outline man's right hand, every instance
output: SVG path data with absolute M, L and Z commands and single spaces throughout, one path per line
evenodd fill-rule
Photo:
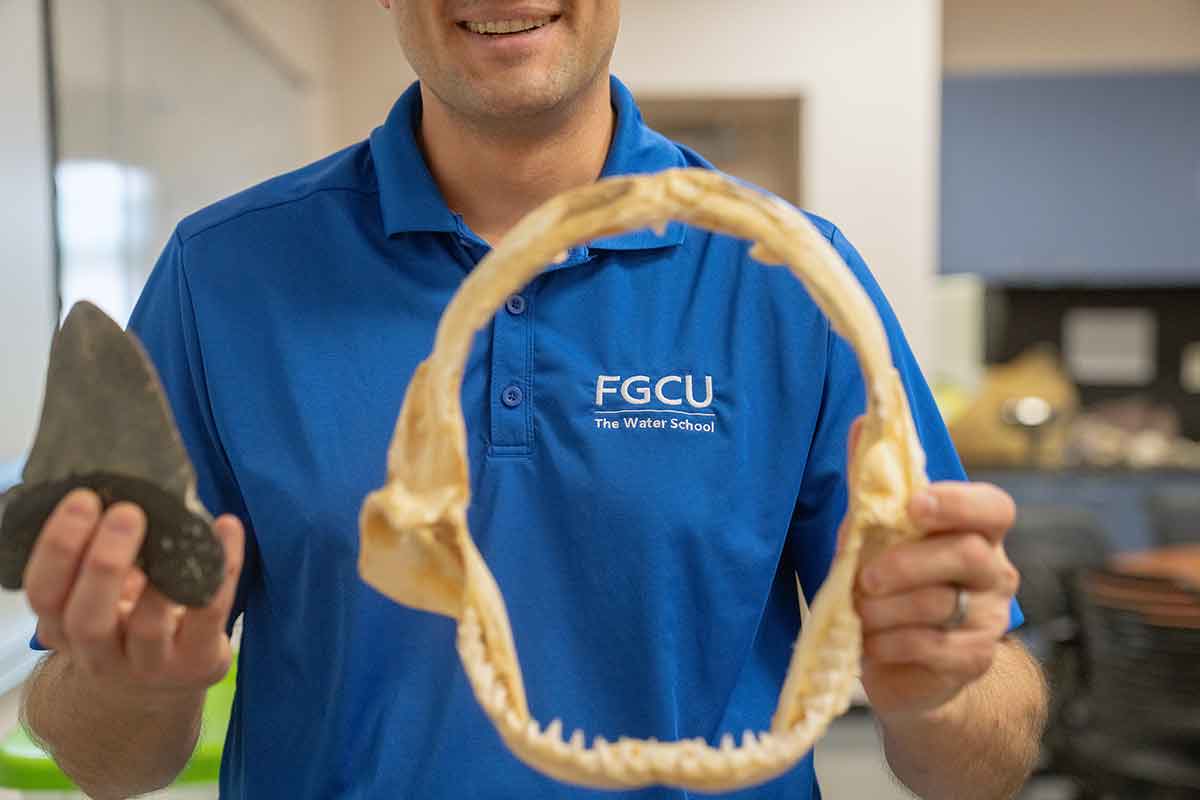
M 145 514 L 135 505 L 118 502 L 102 513 L 100 499 L 89 490 L 74 490 L 62 500 L 41 531 L 24 574 L 24 585 L 31 608 L 38 616 L 38 639 L 43 645 L 68 656 L 74 667 L 88 673 L 94 680 L 117 691 L 180 693 L 200 691 L 221 680 L 230 666 L 232 648 L 225 629 L 243 561 L 244 533 L 240 521 L 228 514 L 215 522 L 215 531 L 225 550 L 226 568 L 223 583 L 208 607 L 184 609 L 157 591 L 134 563 L 145 535 Z

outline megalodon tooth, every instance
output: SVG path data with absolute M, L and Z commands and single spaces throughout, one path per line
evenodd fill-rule
M 22 474 L 22 482 L 0 497 L 0 587 L 21 589 L 25 568 L 41 529 L 59 501 L 75 487 L 95 490 L 105 508 L 125 500 L 140 506 L 147 518 L 147 533 L 137 561 L 152 585 L 173 601 L 188 606 L 206 606 L 223 582 L 225 553 L 212 528 L 212 518 L 198 499 L 194 472 L 155 368 L 135 335 L 126 332 L 94 304 L 84 301 L 73 306 L 52 344 L 39 429 Z

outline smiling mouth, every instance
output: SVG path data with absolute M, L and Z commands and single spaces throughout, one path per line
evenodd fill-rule
M 545 17 L 506 20 L 474 21 L 463 21 L 458 23 L 459 27 L 473 33 L 489 36 L 507 36 L 530 32 L 546 26 L 560 19 L 559 14 Z

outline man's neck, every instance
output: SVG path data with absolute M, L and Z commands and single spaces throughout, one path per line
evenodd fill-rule
M 459 117 L 422 86 L 423 114 L 421 124 L 422 145 L 429 168 L 449 207 L 462 216 L 471 230 L 494 245 L 527 213 L 562 191 L 596 181 L 603 168 L 616 124 L 607 77 L 575 101 L 573 105 L 531 125 L 526 119 L 519 129 L 485 129 Z

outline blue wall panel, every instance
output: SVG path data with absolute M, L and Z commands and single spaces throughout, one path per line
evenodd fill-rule
M 942 164 L 941 271 L 979 273 L 995 283 L 1146 284 L 1200 284 L 1200 72 L 1136 75 L 955 77 L 944 80 Z

